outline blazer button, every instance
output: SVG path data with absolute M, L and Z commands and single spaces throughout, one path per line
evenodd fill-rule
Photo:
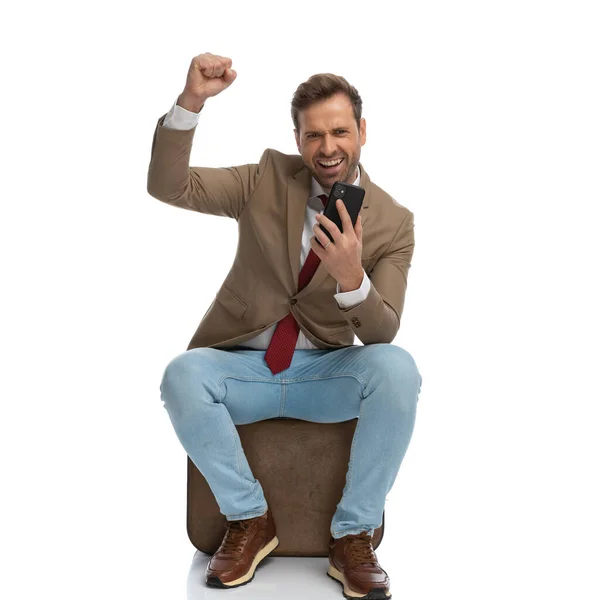
M 292 298 L 290 301 L 291 306 L 292 305 L 295 305 L 297 303 L 297 299 Z
M 360 321 L 357 317 L 353 317 L 352 320 L 352 322 L 357 328 L 361 326 L 361 322 Z

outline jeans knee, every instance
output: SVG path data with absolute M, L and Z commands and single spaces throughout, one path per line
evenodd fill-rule
M 414 380 L 420 382 L 421 377 L 414 359 L 408 351 L 398 346 L 391 344 L 375 344 L 369 364 L 369 368 L 380 377 L 391 377 L 397 380 L 409 381 Z
M 374 382 L 382 383 L 390 387 L 390 397 L 397 398 L 403 410 L 412 410 L 418 399 L 418 394 L 420 390 L 422 379 L 414 359 L 408 351 L 398 346 L 391 344 L 378 344 L 373 346 L 368 363 L 368 367 Z
M 204 356 L 203 348 L 198 349 L 190 350 L 178 355 L 170 361 L 164 371 L 160 385 L 161 397 L 162 401 L 167 405 L 172 406 L 185 398 L 189 398 L 191 393 L 197 390 L 203 379 L 203 373 L 209 373 L 211 368 L 205 364 L 208 357 Z

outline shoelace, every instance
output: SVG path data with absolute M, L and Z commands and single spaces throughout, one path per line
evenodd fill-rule
M 367 532 L 361 532 L 360 534 L 348 536 L 346 548 L 348 554 L 349 566 L 351 567 L 362 564 L 369 564 L 377 567 L 377 559 L 372 548 L 371 539 Z
M 252 524 L 245 520 L 237 520 L 235 521 L 228 521 L 227 526 L 227 531 L 222 544 L 219 550 L 219 553 L 225 555 L 239 555 L 243 550 L 244 543 L 248 535 L 248 531 Z

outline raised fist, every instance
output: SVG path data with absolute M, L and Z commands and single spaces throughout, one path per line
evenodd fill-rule
M 193 97 L 203 101 L 207 98 L 215 96 L 231 85 L 237 76 L 236 71 L 231 68 L 232 60 L 229 58 L 209 53 L 203 53 L 193 58 L 188 71 L 186 83 L 183 94 L 188 97 Z

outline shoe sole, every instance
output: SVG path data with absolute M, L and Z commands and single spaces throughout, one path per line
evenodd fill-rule
M 249 569 L 243 576 L 230 582 L 223 582 L 216 576 L 209 576 L 206 580 L 206 584 L 212 587 L 227 588 L 237 587 L 248 584 L 253 580 L 256 569 L 260 562 L 279 545 L 279 541 L 276 535 L 273 539 L 258 552 Z
M 382 588 L 375 588 L 369 591 L 369 593 L 365 595 L 354 591 L 348 586 L 345 576 L 332 565 L 330 563 L 327 573 L 327 575 L 339 583 L 343 585 L 343 594 L 345 598 L 352 600 L 358 598 L 366 600 L 389 600 L 391 597 L 391 592 L 387 592 Z

